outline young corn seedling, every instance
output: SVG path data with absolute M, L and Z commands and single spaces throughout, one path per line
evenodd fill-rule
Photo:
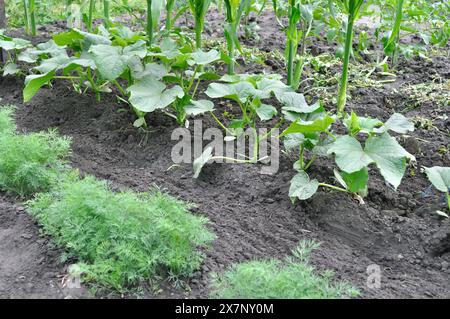
M 206 14 L 208 10 L 212 0 L 189 0 L 189 7 L 194 17 L 195 25 L 195 30 L 196 48 L 200 50 L 202 47 L 202 34 L 204 26 Z
M 403 16 L 403 8 L 404 0 L 397 0 L 396 6 L 396 10 L 394 24 L 390 34 L 384 44 L 384 51 L 386 55 L 390 55 L 392 58 L 392 63 L 396 66 L 398 55 L 398 44 L 400 36 L 400 28 Z
M 310 7 L 306 5 L 303 5 L 301 0 L 289 0 L 288 14 L 289 24 L 286 30 L 287 45 L 286 46 L 287 76 L 287 84 L 296 90 L 299 86 L 303 69 L 304 62 L 303 61 L 306 48 L 306 40 L 312 28 L 313 15 Z M 298 46 L 301 41 L 301 49 L 300 56 L 297 57 Z M 300 23 L 300 28 L 297 27 Z
M 238 30 L 240 23 L 242 15 L 251 4 L 251 0 L 224 0 L 225 7 L 226 13 L 226 21 L 224 31 L 225 37 L 227 42 L 228 58 L 229 56 L 228 67 L 228 74 L 234 74 L 235 58 L 234 60 L 235 48 L 241 51 L 240 44 L 238 38 Z
M 93 30 L 93 17 L 95 9 L 95 0 L 89 0 L 89 9 L 87 19 L 87 30 L 90 32 L 94 31 Z
M 110 13 L 109 0 L 103 0 L 103 5 L 104 19 L 104 23 L 105 27 L 109 27 L 111 23 L 110 17 Z
M 157 29 L 161 12 L 163 4 L 163 0 L 147 0 L 147 22 L 146 29 L 148 40 L 148 44 L 151 45 L 153 41 L 154 34 L 154 30 Z
M 343 114 L 345 108 L 347 96 L 348 70 L 349 61 L 352 50 L 353 38 L 353 29 L 354 23 L 358 16 L 358 14 L 364 1 L 365 0 L 334 0 L 339 4 L 343 10 L 347 15 L 347 23 L 345 44 L 344 48 L 343 63 L 342 74 L 341 76 L 339 92 L 337 104 L 337 110 L 339 115 Z

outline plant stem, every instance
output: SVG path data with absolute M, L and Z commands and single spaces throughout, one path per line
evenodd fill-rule
M 334 190 L 336 190 L 342 192 L 349 193 L 349 191 L 343 188 L 328 184 L 324 183 L 319 183 L 319 186 L 330 188 Z
M 292 85 L 294 72 L 294 68 L 295 48 L 294 40 L 292 37 L 295 32 L 294 28 L 296 28 L 295 20 L 294 22 L 293 19 L 293 11 L 292 4 L 291 6 L 290 4 L 288 16 L 289 14 L 289 29 L 287 37 L 288 44 L 288 51 L 287 72 L 287 85 Z
M 196 42 L 196 48 L 197 50 L 201 50 L 202 46 L 202 29 L 199 22 L 198 24 L 197 20 L 195 23 L 196 24 L 195 28 Z
M 211 112 L 210 113 L 214 119 L 219 125 L 221 127 L 228 133 L 231 135 L 233 135 L 233 132 L 232 132 L 227 128 L 222 123 L 214 114 L 215 113 Z
M 172 29 L 172 13 L 174 5 L 176 0 L 167 0 L 166 5 L 166 14 L 165 29 L 168 31 Z
M 92 32 L 93 28 L 93 17 L 95 6 L 95 2 L 94 0 L 90 0 L 89 5 L 88 19 L 87 24 L 87 28 L 89 32 Z
M 29 12 L 30 16 L 31 32 L 32 36 L 36 36 L 36 15 L 35 10 L 36 12 L 35 0 L 29 0 Z
M 305 171 L 308 170 L 308 169 L 315 160 L 317 157 L 317 156 L 315 153 L 310 160 L 304 168 Z
M 337 106 L 338 114 L 341 116 L 345 108 L 346 102 L 347 87 L 348 77 L 348 69 L 350 54 L 352 49 L 353 37 L 353 27 L 355 18 L 353 14 L 349 14 L 348 17 L 346 34 L 346 38 L 344 50 L 344 56 L 342 73 L 339 93 Z
M 109 4 L 109 0 L 103 0 L 104 19 L 104 25 L 107 27 L 109 27 L 110 23 L 110 19 Z
M 115 80 L 111 82 L 118 88 L 118 89 L 123 96 L 126 97 L 128 96 L 126 92 L 117 80 Z
M 153 40 L 153 27 L 152 8 L 152 0 L 147 0 L 147 29 L 146 29 L 148 40 L 148 44 L 151 45 Z
M 28 2 L 27 0 L 23 0 L 24 12 L 24 18 L 25 30 L 28 35 L 30 32 L 30 25 L 28 11 Z

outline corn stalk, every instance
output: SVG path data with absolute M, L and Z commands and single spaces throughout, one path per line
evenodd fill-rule
M 205 18 L 207 12 L 211 3 L 211 0 L 189 0 L 189 7 L 194 17 L 195 29 L 196 48 L 199 50 L 202 48 L 202 34 L 204 26 Z
M 394 24 L 389 37 L 384 46 L 384 50 L 387 55 L 391 55 L 393 60 L 394 66 L 397 62 L 397 54 L 398 44 L 400 36 L 400 28 L 403 16 L 403 10 L 404 0 L 397 0 L 395 17 Z
M 227 43 L 228 57 L 229 57 L 228 66 L 228 74 L 234 74 L 235 58 L 235 51 L 236 47 L 241 52 L 241 48 L 238 37 L 238 30 L 243 13 L 244 13 L 251 4 L 251 0 L 224 0 L 225 9 L 226 13 L 226 18 L 225 22 L 224 33 Z
M 290 85 L 293 89 L 298 89 L 303 69 L 304 61 L 304 56 L 306 48 L 306 40 L 311 30 L 312 26 L 313 16 L 311 11 L 308 6 L 302 4 L 301 0 L 289 0 L 288 14 L 289 24 L 286 30 L 286 37 L 287 41 L 286 48 L 287 85 Z M 300 43 L 300 55 L 297 57 L 298 47 Z
M 338 114 L 342 115 L 345 108 L 347 97 L 348 73 L 348 68 L 350 56 L 352 51 L 353 37 L 353 28 L 355 20 L 356 20 L 364 0 L 336 0 L 336 1 L 347 15 L 347 23 L 345 44 L 344 48 L 343 65 L 342 73 L 340 82 L 340 86 L 338 98 L 337 107 Z

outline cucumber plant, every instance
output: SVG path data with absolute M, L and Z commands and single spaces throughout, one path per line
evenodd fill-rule
M 435 166 L 430 168 L 424 167 L 427 176 L 429 180 L 436 189 L 445 194 L 447 202 L 449 211 L 450 209 L 450 167 L 445 167 Z
M 353 112 L 345 117 L 342 122 L 347 129 L 347 133 L 342 135 L 336 134 L 333 129 L 333 124 L 340 124 L 337 118 L 330 115 L 321 108 L 317 108 L 312 113 L 300 115 L 281 135 L 285 137 L 285 145 L 287 149 L 299 149 L 299 160 L 294 163 L 294 168 L 298 172 L 291 181 L 289 195 L 293 202 L 297 199 L 306 200 L 315 194 L 319 187 L 324 187 L 343 192 L 354 194 L 360 199 L 367 195 L 367 187 L 370 165 L 375 164 L 385 181 L 395 189 L 399 186 L 406 168 L 406 160 L 415 161 L 414 156 L 410 154 L 390 135 L 388 131 L 404 134 L 414 129 L 414 125 L 402 115 L 397 113 L 393 114 L 389 120 L 384 123 L 377 119 L 358 116 Z M 330 156 L 334 155 L 337 168 L 334 171 L 335 179 L 341 185 L 337 186 L 320 182 L 315 179 L 310 179 L 306 171 L 318 156 Z M 311 154 L 309 161 L 305 162 L 305 151 Z M 361 141 L 365 142 L 363 147 Z
M 214 99 L 219 98 L 224 98 L 234 101 L 238 106 L 241 113 L 240 117 L 232 119 L 227 126 L 215 116 L 213 108 L 208 111 L 218 124 L 227 134 L 226 140 L 232 140 L 241 137 L 248 128 L 251 132 L 253 140 L 253 149 L 250 150 L 250 157 L 245 159 L 239 159 L 217 156 L 213 156 L 211 148 L 207 148 L 200 157 L 195 160 L 193 164 L 194 170 L 194 177 L 198 177 L 204 165 L 210 160 L 223 159 L 238 163 L 256 163 L 261 161 L 265 158 L 260 158 L 260 152 L 259 147 L 261 142 L 268 138 L 271 134 L 283 124 L 286 118 L 290 119 L 297 114 L 316 109 L 321 105 L 317 104 L 310 106 L 307 104 L 302 94 L 294 92 L 292 88 L 284 84 L 281 80 L 281 76 L 264 74 L 262 75 L 255 75 L 242 74 L 238 75 L 226 75 L 221 78 L 222 83 L 211 83 L 205 93 L 209 97 Z M 283 105 L 281 118 L 272 127 L 269 131 L 259 134 L 258 129 L 258 123 L 272 120 L 278 113 L 277 108 L 264 102 L 274 97 L 277 102 Z

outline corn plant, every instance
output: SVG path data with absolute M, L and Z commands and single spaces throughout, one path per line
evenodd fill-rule
M 0 29 L 1 30 L 6 28 L 6 11 L 5 4 L 4 0 L 0 0 Z M 2 63 L 5 61 L 5 57 L 2 49 L 0 47 L 0 63 Z M 2 34 L 0 30 L 0 33 L 0 35 Z
M 95 0 L 89 0 L 89 6 L 87 20 L 86 25 L 87 23 L 87 30 L 90 32 L 92 32 L 93 28 L 93 18 L 95 7 Z
M 33 36 L 37 35 L 36 34 L 36 9 L 35 0 L 23 0 L 23 10 L 25 29 L 26 33 L 30 34 Z
M 157 28 L 161 11 L 163 3 L 163 0 L 147 0 L 147 20 L 146 29 L 148 40 L 148 44 L 151 45 L 153 41 L 154 34 L 154 30 Z
M 287 40 L 286 52 L 287 70 L 287 84 L 296 89 L 297 89 L 300 83 L 304 63 L 303 61 L 306 48 L 306 39 L 311 31 L 313 18 L 311 8 L 302 4 L 301 0 L 289 0 L 289 6 L 288 10 L 289 24 L 286 30 Z M 298 46 L 301 41 L 301 49 L 300 56 L 297 57 Z M 298 28 L 298 24 L 300 24 L 300 29 Z
M 251 0 L 224 0 L 225 7 L 226 11 L 226 22 L 224 30 L 225 37 L 227 42 L 227 47 L 229 59 L 228 64 L 228 74 L 234 74 L 234 67 L 235 63 L 234 58 L 234 54 L 235 48 L 240 49 L 240 44 L 238 38 L 238 30 L 240 23 L 242 15 L 251 4 Z
M 385 42 L 383 48 L 386 55 L 391 55 L 393 64 L 395 65 L 397 61 L 398 55 L 398 44 L 400 36 L 400 28 L 403 16 L 403 8 L 404 0 L 397 0 L 395 18 L 393 26 L 389 36 Z
M 345 108 L 347 96 L 348 72 L 348 67 L 349 63 L 350 55 L 352 51 L 353 37 L 353 27 L 364 0 L 336 0 L 336 1 L 347 15 L 347 23 L 345 44 L 344 48 L 343 63 L 342 74 L 340 82 L 340 86 L 337 105 L 338 114 L 342 114 Z
M 206 15 L 212 0 L 189 0 L 189 7 L 194 17 L 195 26 L 195 30 L 196 48 L 201 50 L 202 46 L 202 34 L 204 26 L 205 20 Z
M 103 4 L 104 18 L 104 23 L 107 28 L 110 24 L 110 15 L 109 0 L 103 0 Z

